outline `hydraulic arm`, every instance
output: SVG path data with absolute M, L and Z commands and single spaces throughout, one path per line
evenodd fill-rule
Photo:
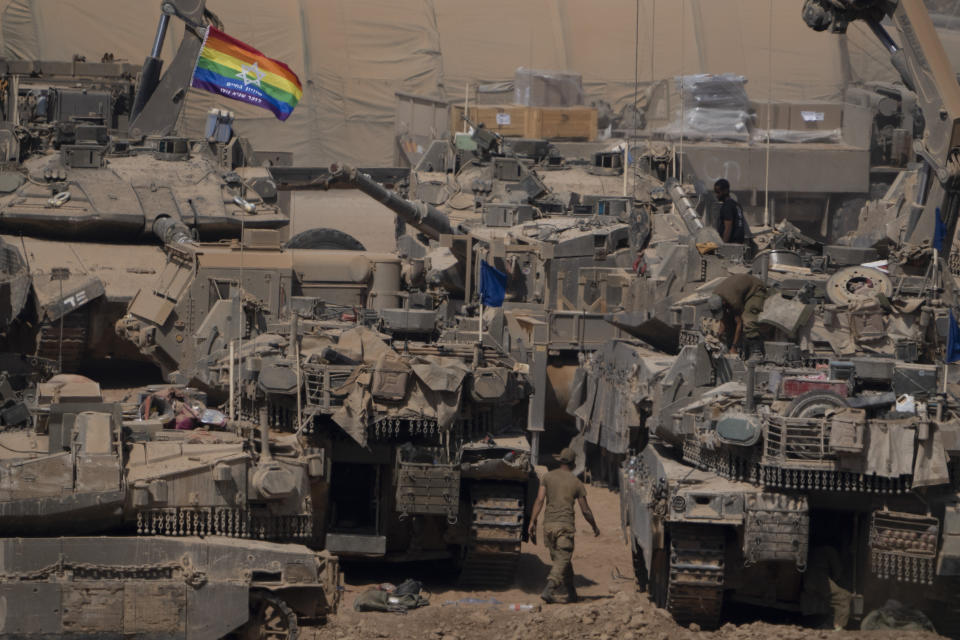
M 944 256 L 948 255 L 956 233 L 959 206 L 958 190 L 960 135 L 960 86 L 922 0 L 804 0 L 803 15 L 805 22 L 816 31 L 830 30 L 835 33 L 844 33 L 851 22 L 859 20 L 866 24 L 890 53 L 892 63 L 908 88 L 915 92 L 925 121 L 923 137 L 915 142 L 915 151 L 923 160 L 913 208 L 902 241 L 917 244 L 933 239 L 938 214 L 946 226 L 947 232 L 942 249 Z M 881 23 L 884 18 L 889 18 L 899 37 L 898 45 Z

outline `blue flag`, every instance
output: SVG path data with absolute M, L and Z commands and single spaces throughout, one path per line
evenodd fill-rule
M 492 307 L 498 307 L 502 306 L 505 296 L 507 275 L 491 266 L 485 260 L 481 260 L 481 265 L 479 289 L 481 304 Z
M 953 363 L 960 359 L 960 326 L 958 326 L 956 319 L 952 310 L 950 312 L 950 324 L 948 332 L 947 346 L 944 359 L 946 363 Z
M 941 216 L 940 208 L 938 206 L 935 210 L 936 217 L 935 220 L 935 231 L 932 246 L 938 251 L 942 252 L 947 230 Z

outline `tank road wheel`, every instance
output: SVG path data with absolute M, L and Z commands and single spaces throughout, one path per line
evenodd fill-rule
M 685 626 L 696 622 L 701 628 L 712 629 L 718 626 L 721 619 L 724 589 L 725 531 L 720 526 L 678 525 L 671 528 L 670 551 L 666 599 L 666 608 L 678 623 Z
M 364 245 L 354 237 L 344 232 L 329 228 L 316 228 L 303 231 L 293 236 L 283 246 L 288 249 L 308 249 L 365 251 Z
M 298 629 L 297 616 L 287 604 L 280 598 L 273 594 L 261 592 L 252 592 L 250 598 L 250 617 L 248 621 L 234 636 L 240 640 L 295 640 L 298 636 Z

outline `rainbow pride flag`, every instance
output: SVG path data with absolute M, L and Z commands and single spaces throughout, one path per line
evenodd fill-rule
M 286 120 L 302 96 L 302 86 L 297 76 L 286 64 L 267 57 L 259 51 L 209 25 L 192 77 L 192 87 L 201 89 L 270 110 L 281 121 Z

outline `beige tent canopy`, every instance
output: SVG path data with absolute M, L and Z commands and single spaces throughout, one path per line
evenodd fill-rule
M 235 102 L 220 104 L 237 112 L 238 127 L 259 149 L 292 150 L 298 165 L 324 165 L 337 160 L 368 166 L 389 165 L 393 160 L 395 91 L 461 101 L 467 84 L 511 81 L 517 66 L 582 73 L 587 101 L 602 99 L 619 108 L 652 81 L 681 74 L 734 72 L 748 77 L 748 93 L 754 101 L 839 99 L 848 80 L 896 79 L 885 52 L 862 25 L 854 25 L 845 37 L 811 32 L 801 20 L 799 0 L 486 0 L 479 2 L 449 0 L 208 0 L 208 7 L 220 16 L 228 33 L 287 63 L 302 79 L 305 96 L 289 120 L 281 124 L 270 113 Z M 5 58 L 69 60 L 76 54 L 97 61 L 105 52 L 138 63 L 146 56 L 159 16 L 159 0 L 0 0 L 0 51 Z M 212 95 L 190 90 L 184 124 L 191 133 L 200 130 L 206 110 L 218 103 Z M 944 32 L 945 45 L 956 66 L 960 61 L 960 39 L 955 32 Z M 163 55 L 168 57 L 181 32 L 173 28 Z

